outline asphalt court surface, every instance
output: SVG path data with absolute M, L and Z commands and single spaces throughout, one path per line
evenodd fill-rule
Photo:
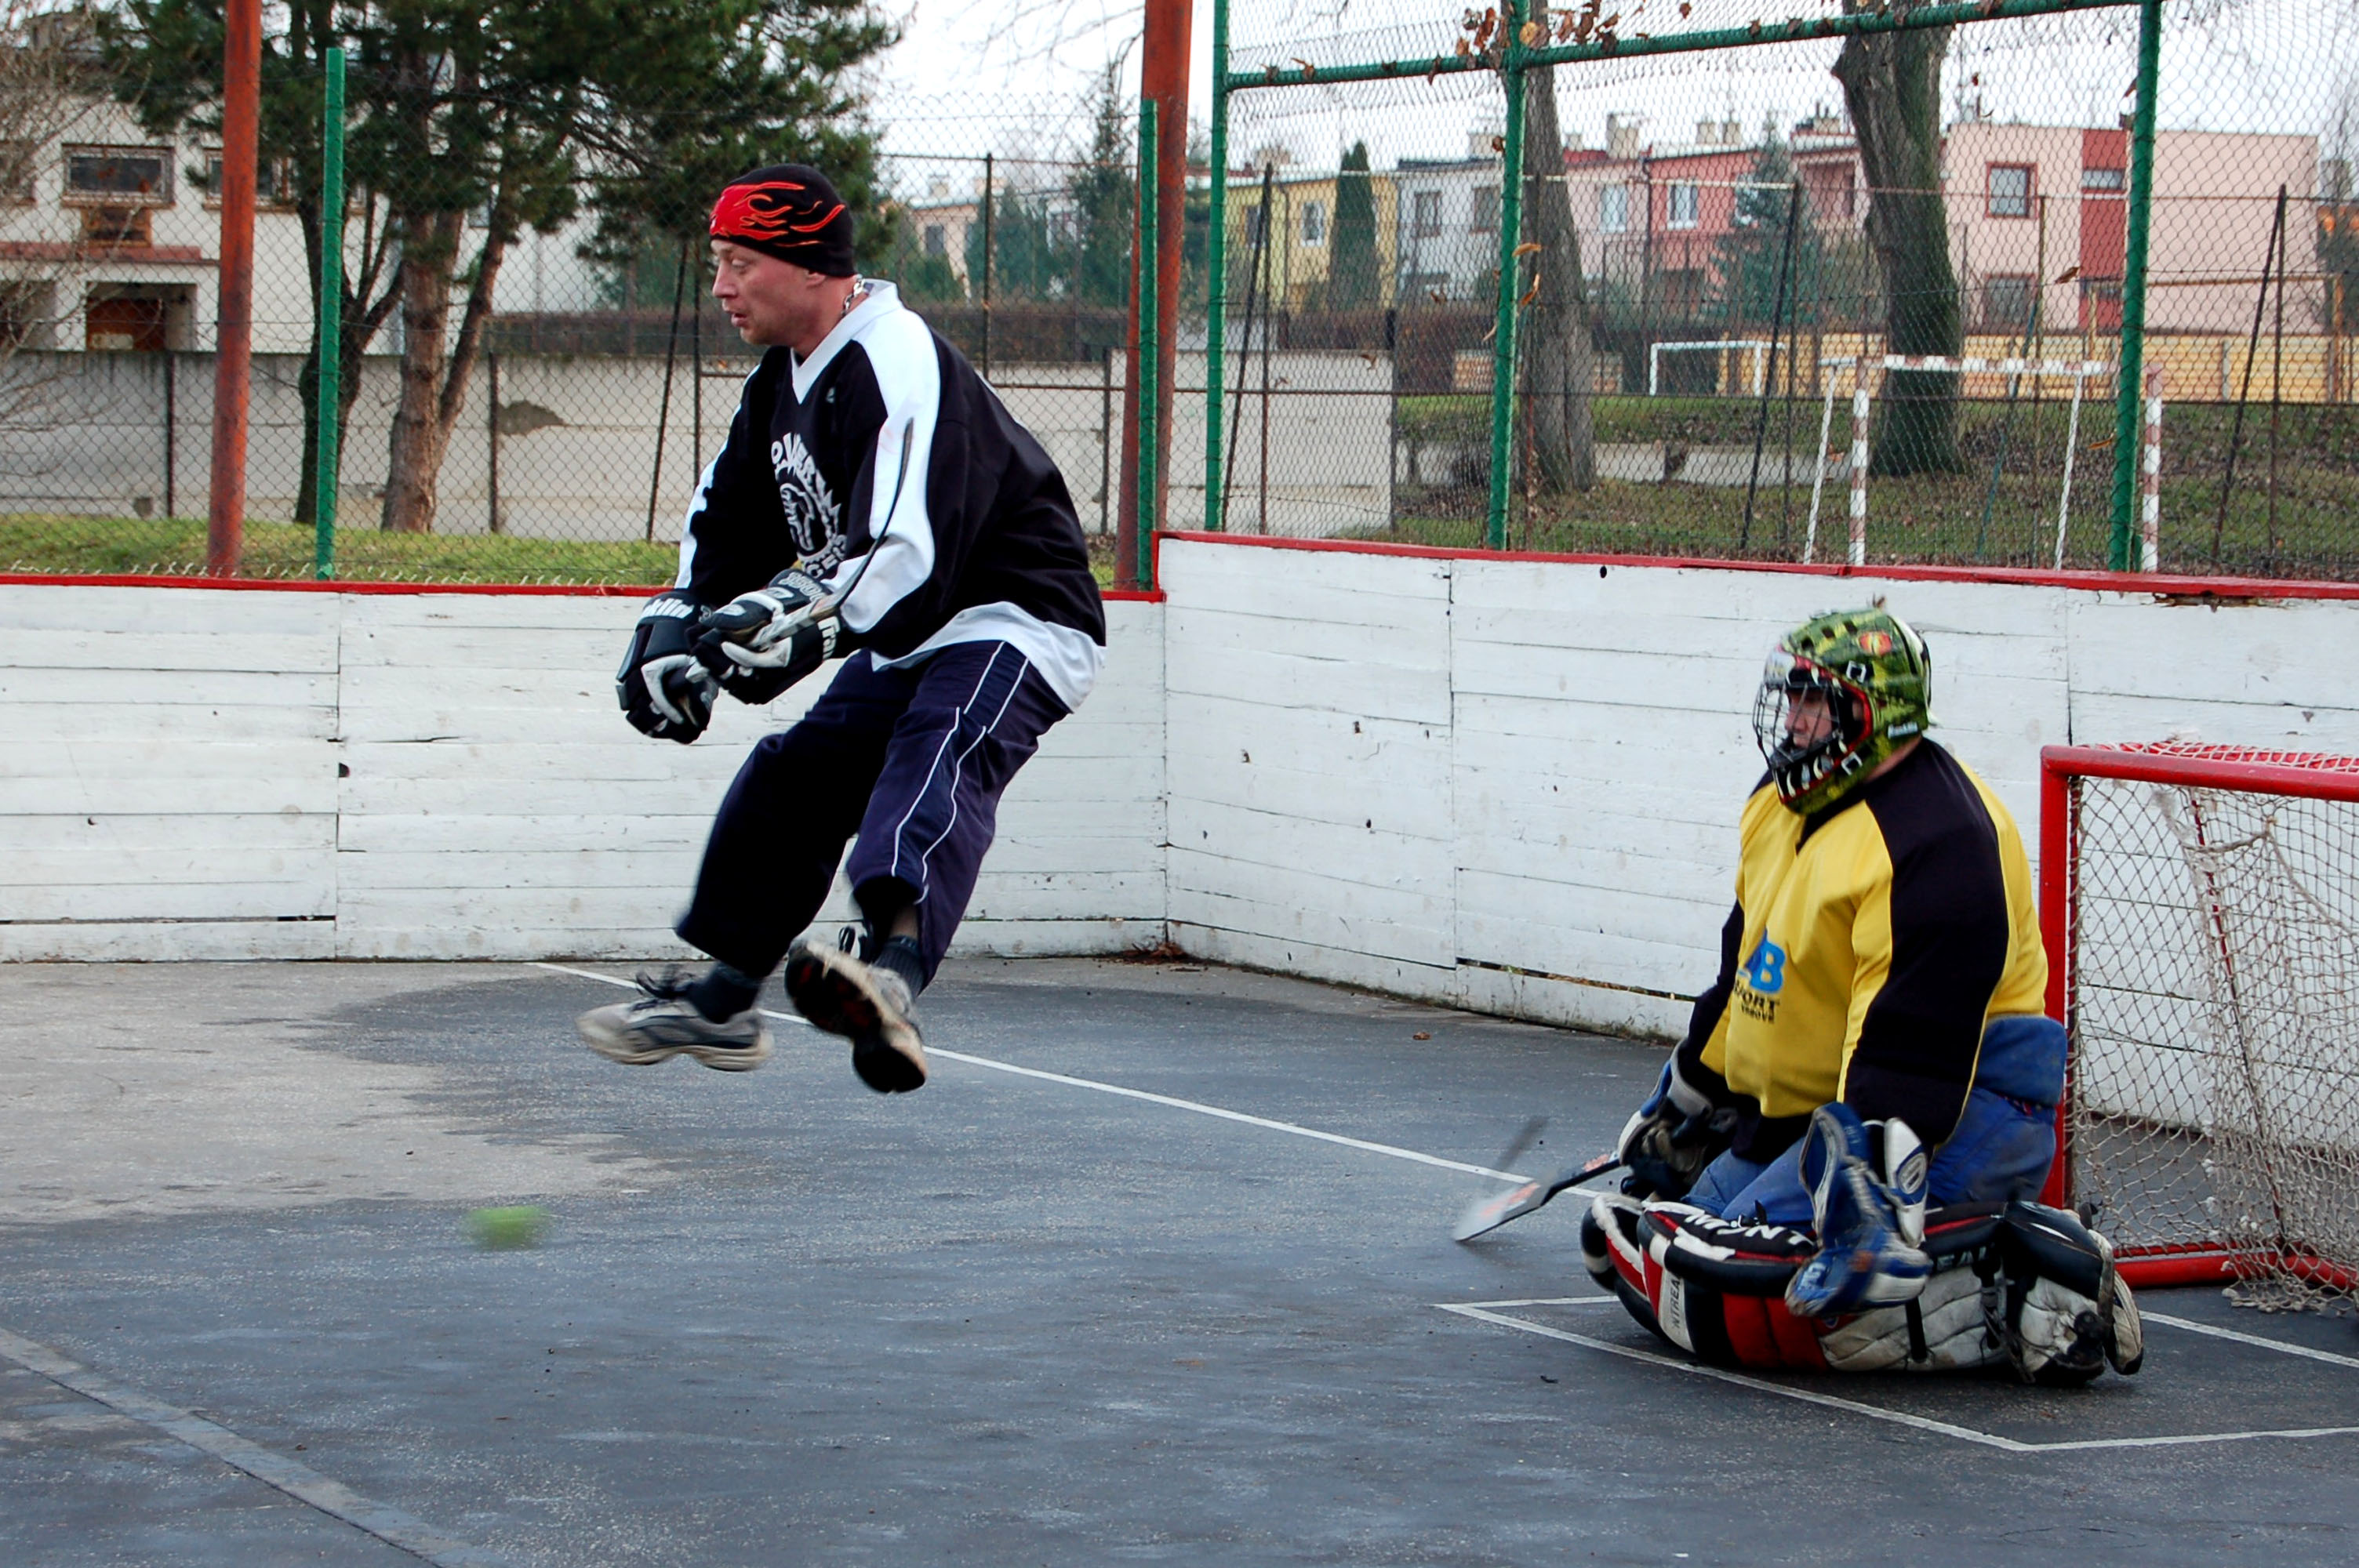
M 1984 1379 L 1710 1377 L 1678 1365 L 1581 1276 L 1573 1197 L 1466 1247 L 1447 1227 L 1526 1116 L 1553 1118 L 1519 1170 L 1549 1170 L 1605 1147 L 1656 1070 L 1658 1049 L 1190 964 L 953 963 L 924 1002 L 936 1081 L 889 1101 L 860 1088 L 838 1044 L 784 1022 L 772 1064 L 752 1075 L 607 1065 L 574 1043 L 571 1014 L 618 996 L 626 967 L 467 965 L 25 966 L 0 970 L 0 1554 L 8 1564 L 1082 1563 L 2043 1562 L 2349 1562 L 2359 1558 L 2359 1336 L 2350 1321 L 2238 1313 L 2210 1291 L 2151 1292 L 2147 1370 L 2065 1392 Z M 530 1200 L 554 1217 L 539 1248 L 484 1253 L 463 1238 L 469 1208 Z

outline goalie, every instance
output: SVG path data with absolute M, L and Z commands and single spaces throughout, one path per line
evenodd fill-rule
M 1721 966 L 1656 1086 L 1621 1135 L 1625 1195 L 1598 1200 L 1583 1229 L 1587 1264 L 1646 1324 L 1688 1350 L 1724 1364 L 1850 1368 L 1972 1366 L 2010 1357 L 2026 1378 L 2066 1381 L 2137 1364 L 2137 1318 L 2104 1241 L 2070 1216 L 2035 1204 L 2052 1160 L 2065 1061 L 2065 1031 L 2042 1014 L 2047 976 L 2027 858 L 2013 818 L 1981 779 L 1923 733 L 1930 724 L 1930 659 L 1921 637 L 1881 605 L 1819 616 L 1784 636 L 1767 662 L 1753 719 L 1768 773 L 1743 808 L 1736 903 L 1723 931 Z

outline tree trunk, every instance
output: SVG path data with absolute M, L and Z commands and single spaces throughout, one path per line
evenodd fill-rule
M 1590 490 L 1596 481 L 1592 393 L 1594 384 L 1595 352 L 1580 247 L 1566 182 L 1552 70 L 1526 75 L 1523 231 L 1527 241 L 1541 247 L 1535 255 L 1537 289 L 1522 318 L 1522 353 L 1534 489 L 1548 494 Z M 1529 15 L 1545 38 L 1549 26 L 1546 0 L 1536 0 Z
M 449 355 L 448 334 L 451 288 L 456 254 L 466 222 L 462 211 L 412 215 L 404 224 L 403 270 L 400 309 L 404 333 L 397 402 L 391 430 L 382 527 L 388 532 L 427 533 L 432 530 L 440 467 L 447 447 L 448 427 L 439 416 Z
M 1848 38 L 1833 67 L 1857 139 L 1869 196 L 1866 228 L 1885 287 L 1886 351 L 1894 354 L 1956 357 L 1962 349 L 1962 318 L 1940 181 L 1940 72 L 1952 29 L 1948 27 Z M 1897 372 L 1888 374 L 1876 412 L 1869 471 L 1881 475 L 1963 471 L 1957 438 L 1958 377 L 1951 373 Z
M 406 232 L 425 237 L 421 244 L 406 244 L 399 276 L 404 338 L 399 395 L 391 431 L 383 526 L 386 531 L 431 533 L 439 474 L 452 432 L 465 406 L 467 382 L 479 357 L 496 280 L 505 255 L 504 214 L 495 211 L 476 264 L 455 338 L 450 332 L 451 297 L 458 250 L 465 231 L 465 213 L 434 213 L 412 220 Z

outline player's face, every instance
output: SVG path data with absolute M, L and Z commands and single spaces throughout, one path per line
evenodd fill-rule
M 833 319 L 834 303 L 821 297 L 821 276 L 776 257 L 723 241 L 712 242 L 716 273 L 712 291 L 745 342 L 764 346 L 797 344 L 816 336 L 822 337 Z
M 1807 689 L 1792 695 L 1788 705 L 1786 724 L 1786 737 L 1788 745 L 1798 750 L 1818 743 L 1833 733 L 1836 726 L 1827 695 L 1821 690 Z

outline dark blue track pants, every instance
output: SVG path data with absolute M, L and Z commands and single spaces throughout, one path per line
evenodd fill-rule
M 864 651 L 847 659 L 827 690 L 799 723 L 756 744 L 732 784 L 714 821 L 691 903 L 675 929 L 687 943 L 749 975 L 767 975 L 818 914 L 850 838 L 858 837 L 845 871 L 864 910 L 875 916 L 914 902 L 928 979 L 931 978 L 962 917 L 994 834 L 998 797 L 1048 729 L 1069 712 L 1022 653 L 1002 642 L 952 644 L 914 668 L 876 669 Z

